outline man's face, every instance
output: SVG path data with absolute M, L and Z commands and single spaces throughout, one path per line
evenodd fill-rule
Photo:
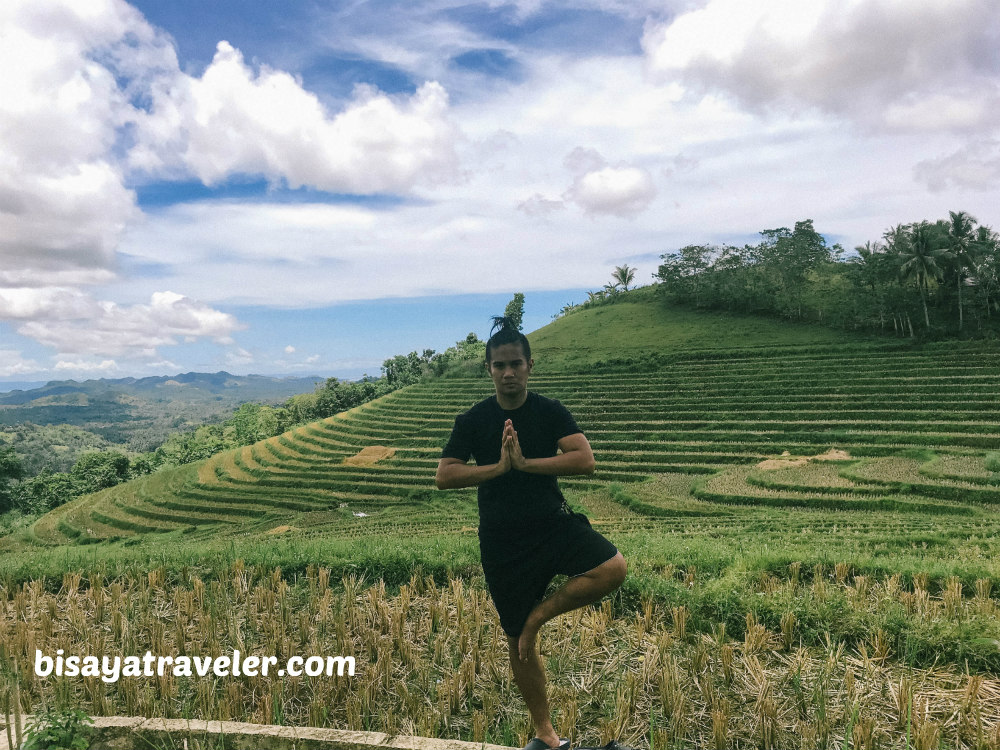
M 533 360 L 526 359 L 520 342 L 505 344 L 491 348 L 491 355 L 487 367 L 498 394 L 510 397 L 515 397 L 526 390 L 528 378 L 533 365 Z

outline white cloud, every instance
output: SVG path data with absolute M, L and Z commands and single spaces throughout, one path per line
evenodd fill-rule
M 0 288 L 0 319 L 13 320 L 56 319 L 78 319 L 100 314 L 101 308 L 97 301 L 76 289 L 55 287 L 47 288 Z
M 371 88 L 358 88 L 351 100 L 330 112 L 296 77 L 264 65 L 252 69 L 233 46 L 220 41 L 216 57 L 200 77 L 182 73 L 172 41 L 123 0 L 5 0 L 0 5 L 0 182 L 0 319 L 15 322 L 18 332 L 63 354 L 61 370 L 97 368 L 121 358 L 160 362 L 158 348 L 204 339 L 232 347 L 231 333 L 241 327 L 234 317 L 188 297 L 152 287 L 130 305 L 100 299 L 81 290 L 86 285 L 123 283 L 111 296 L 131 295 L 130 279 L 119 279 L 119 245 L 128 228 L 143 223 L 131 184 L 147 172 L 166 179 L 195 177 L 210 185 L 237 174 L 261 175 L 274 182 L 341 192 L 403 192 L 456 177 L 455 145 L 462 138 L 450 117 L 449 97 L 442 86 L 429 80 L 411 96 L 389 96 Z M 324 211 L 277 205 L 256 220 L 267 226 L 297 224 L 305 234 L 347 226 L 360 233 L 371 224 L 373 213 L 348 207 Z M 161 247 L 155 264 L 183 263 L 188 255 L 185 247 Z M 259 251 L 262 258 L 272 259 L 294 245 L 282 243 Z M 229 352 L 239 361 L 251 356 L 243 349 Z M 30 366 L 19 360 L 6 370 Z M 232 234 L 219 247 L 231 247 Z
M 996 187 L 1000 182 L 1000 142 L 988 139 L 969 143 L 947 156 L 920 161 L 913 170 L 916 179 L 926 184 L 931 191 L 940 192 L 951 186 L 962 189 L 984 191 Z
M 93 373 L 97 372 L 104 373 L 113 372 L 119 369 L 118 365 L 114 360 L 106 359 L 99 362 L 90 360 L 82 360 L 74 361 L 60 360 L 54 365 L 54 370 L 59 371 L 67 371 L 89 373 Z
M 179 339 L 190 341 L 206 337 L 221 345 L 232 344 L 231 334 L 241 326 L 233 316 L 172 292 L 155 292 L 148 305 L 121 306 L 107 301 L 90 301 L 90 308 L 85 311 L 68 308 L 45 308 L 43 299 L 32 309 L 23 301 L 25 312 L 31 312 L 30 320 L 17 329 L 18 333 L 53 348 L 61 354 L 114 355 L 147 358 L 157 357 L 157 347 L 177 344 Z M 47 290 L 38 290 L 41 296 Z
M 226 352 L 226 357 L 225 357 L 227 365 L 235 367 L 243 366 L 251 363 L 255 361 L 254 355 L 247 350 L 241 347 L 236 347 Z
M 631 218 L 647 209 L 657 193 L 649 170 L 624 163 L 611 167 L 596 149 L 577 147 L 567 155 L 564 165 L 577 176 L 570 188 L 564 193 L 563 198 L 576 204 L 590 215 L 608 214 Z
M 274 182 L 286 181 L 293 189 L 305 185 L 328 191 L 356 193 L 405 192 L 418 183 L 435 183 L 455 177 L 456 165 L 454 144 L 459 134 L 448 118 L 448 96 L 441 84 L 425 82 L 411 98 L 390 97 L 372 88 L 359 87 L 347 108 L 331 117 L 317 98 L 289 74 L 262 66 L 256 75 L 245 63 L 241 53 L 223 40 L 201 79 L 179 73 L 154 86 L 152 111 L 138 118 L 138 143 L 131 153 L 132 166 L 156 173 L 190 172 L 205 184 L 214 185 L 235 174 L 262 175 Z
M 813 107 L 875 125 L 907 129 L 924 129 L 929 125 L 920 114 L 932 116 L 936 127 L 961 128 L 990 126 L 1000 109 L 1000 93 L 995 74 L 1000 55 L 997 45 L 1000 20 L 993 0 L 956 0 L 947 4 L 932 0 L 713 0 L 666 23 L 648 25 L 643 41 L 650 72 L 660 80 L 679 81 L 694 92 L 721 91 L 753 110 L 788 108 L 794 112 Z
M 296 348 L 291 345 L 287 345 L 284 350 L 286 354 L 292 354 L 296 352 Z
M 95 60 L 97 51 L 117 64 L 119 74 L 128 75 L 141 49 L 162 50 L 162 40 L 128 4 L 109 0 L 70 4 L 47 0 L 8 0 L 0 5 L 0 111 L 0 270 L 0 283 L 20 285 L 52 284 L 52 274 L 59 274 L 61 284 L 106 280 L 112 275 L 115 246 L 122 228 L 134 216 L 134 194 L 124 185 L 122 172 L 112 154 L 120 128 L 129 117 L 128 91 L 119 87 L 114 71 Z
M 539 193 L 535 193 L 533 196 L 518 204 L 517 208 L 529 216 L 536 217 L 546 217 L 557 211 L 561 211 L 565 209 L 565 203 L 561 200 L 547 198 Z
M 587 172 L 577 178 L 567 193 L 567 198 L 577 204 L 588 214 L 609 214 L 626 217 L 634 216 L 647 208 L 655 196 L 656 192 L 651 176 L 647 170 L 640 168 L 623 165 L 616 167 L 605 167 Z
M 44 369 L 41 365 L 34 360 L 28 359 L 24 359 L 22 354 L 16 350 L 4 349 L 0 349 L 0 377 L 9 377 L 13 376 L 39 372 Z

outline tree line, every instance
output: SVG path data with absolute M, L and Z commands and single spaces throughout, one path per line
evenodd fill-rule
M 668 300 L 701 308 L 780 316 L 789 320 L 818 322 L 845 329 L 891 331 L 901 336 L 931 338 L 953 335 L 971 335 L 994 332 L 1000 303 L 1000 237 L 990 226 L 982 225 L 966 211 L 950 211 L 948 219 L 900 224 L 886 230 L 880 238 L 855 248 L 855 254 L 845 258 L 845 249 L 836 243 L 831 248 L 808 220 L 796 222 L 792 230 L 785 227 L 760 231 L 761 241 L 752 245 L 689 245 L 663 255 L 656 276 L 658 288 Z

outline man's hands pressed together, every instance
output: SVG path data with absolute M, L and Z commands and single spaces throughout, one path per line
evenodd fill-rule
M 507 419 L 505 423 L 502 439 L 501 456 L 501 464 L 506 460 L 509 468 L 520 470 L 524 470 L 527 465 L 527 459 L 524 458 L 518 440 L 517 432 L 514 430 L 511 419 Z
M 559 454 L 551 457 L 529 459 L 524 456 L 511 420 L 507 418 L 502 432 L 500 457 L 498 463 L 482 466 L 472 465 L 455 458 L 441 458 L 436 475 L 436 484 L 439 489 L 457 489 L 476 485 L 503 475 L 513 469 L 529 473 L 553 475 L 577 475 L 593 473 L 595 466 L 592 450 L 585 436 L 581 432 L 566 436 L 558 441 Z

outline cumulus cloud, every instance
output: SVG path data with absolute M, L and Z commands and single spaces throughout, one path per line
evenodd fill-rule
M 462 137 L 451 120 L 448 96 L 442 85 L 428 80 L 411 95 L 390 96 L 370 87 L 359 87 L 350 100 L 331 111 L 294 76 L 267 66 L 248 66 L 240 51 L 222 40 L 212 62 L 199 77 L 182 72 L 172 40 L 123 0 L 3 0 L 0 9 L 0 189 L 0 319 L 17 323 L 17 331 L 63 354 L 61 370 L 99 369 L 119 357 L 157 358 L 157 348 L 205 338 L 232 347 L 231 333 L 241 327 L 235 318 L 180 294 L 156 291 L 146 304 L 124 305 L 96 299 L 81 288 L 120 281 L 119 250 L 128 230 L 142 222 L 132 185 L 144 179 L 191 179 L 213 186 L 235 175 L 262 176 L 274 183 L 344 193 L 401 193 L 456 177 L 455 145 Z M 171 246 L 154 260 L 164 267 L 183 261 L 183 249 Z M 346 208 L 335 213 L 338 220 L 349 221 L 357 214 Z M 230 355 L 244 361 L 249 354 L 239 349 Z
M 625 217 L 633 217 L 646 209 L 655 197 L 656 191 L 651 175 L 646 169 L 622 163 L 615 166 L 608 165 L 602 155 L 597 150 L 578 147 L 567 156 L 564 163 L 569 170 L 576 173 L 576 178 L 563 197 L 567 201 L 573 202 L 590 215 L 610 214 Z
M 588 214 L 611 214 L 625 217 L 634 216 L 647 208 L 655 196 L 655 187 L 648 171 L 639 167 L 621 166 L 617 167 L 606 167 L 588 172 L 577 178 L 568 192 L 568 198 L 577 204 Z
M 112 302 L 91 300 L 87 311 L 64 308 L 61 314 L 53 307 L 45 308 L 43 298 L 37 311 L 32 309 L 33 301 L 25 294 L 16 301 L 22 311 L 22 316 L 30 319 L 18 328 L 17 332 L 52 348 L 64 355 L 102 355 L 156 358 L 158 347 L 207 338 L 221 345 L 233 344 L 231 334 L 242 327 L 235 317 L 173 292 L 158 292 L 153 294 L 149 305 L 120 306 Z M 6 298 L 8 290 L 0 290 L 0 303 Z M 47 290 L 35 290 L 41 298 Z
M 256 75 L 245 63 L 241 53 L 222 40 L 212 62 L 199 79 L 178 72 L 173 78 L 160 81 L 153 89 L 153 105 L 148 115 L 140 116 L 137 123 L 138 142 L 130 155 L 132 166 L 155 173 L 190 172 L 207 185 L 216 184 L 235 174 L 262 175 L 273 181 L 284 181 L 294 188 L 305 185 L 329 191 L 359 193 L 408 191 L 416 182 L 438 182 L 454 176 L 456 160 L 453 146 L 458 133 L 448 119 L 448 96 L 441 84 L 425 82 L 412 97 L 393 98 L 369 87 L 359 87 L 347 108 L 331 117 L 315 95 L 305 90 L 292 75 L 262 66 Z
M 163 41 L 135 10 L 121 1 L 105 0 L 83 3 L 61 3 L 54 0 L 8 0 L 0 5 L 0 70 L 0 144 L 0 283 L 19 285 L 51 284 L 52 274 L 59 274 L 60 283 L 91 283 L 111 278 L 115 247 L 123 227 L 134 215 L 134 194 L 124 184 L 122 171 L 113 154 L 118 136 L 131 111 L 129 84 L 121 82 L 107 65 L 113 63 L 124 82 L 140 66 L 139 57 L 149 62 L 162 57 Z M 97 62 L 97 50 L 109 62 Z
M 286 354 L 291 354 L 295 353 L 296 349 L 294 346 L 290 345 L 287 345 L 284 350 Z
M 754 110 L 777 108 L 796 110 L 813 108 L 846 116 L 867 124 L 909 129 L 948 127 L 958 129 L 990 125 L 1000 109 L 1000 93 L 994 73 L 1000 60 L 1000 17 L 992 0 L 957 0 L 945 4 L 934 0 L 808 0 L 762 0 L 750 3 L 739 0 L 710 0 L 704 6 L 682 14 L 667 23 L 649 25 L 642 41 L 651 74 L 662 80 L 677 80 L 697 92 L 722 92 Z

